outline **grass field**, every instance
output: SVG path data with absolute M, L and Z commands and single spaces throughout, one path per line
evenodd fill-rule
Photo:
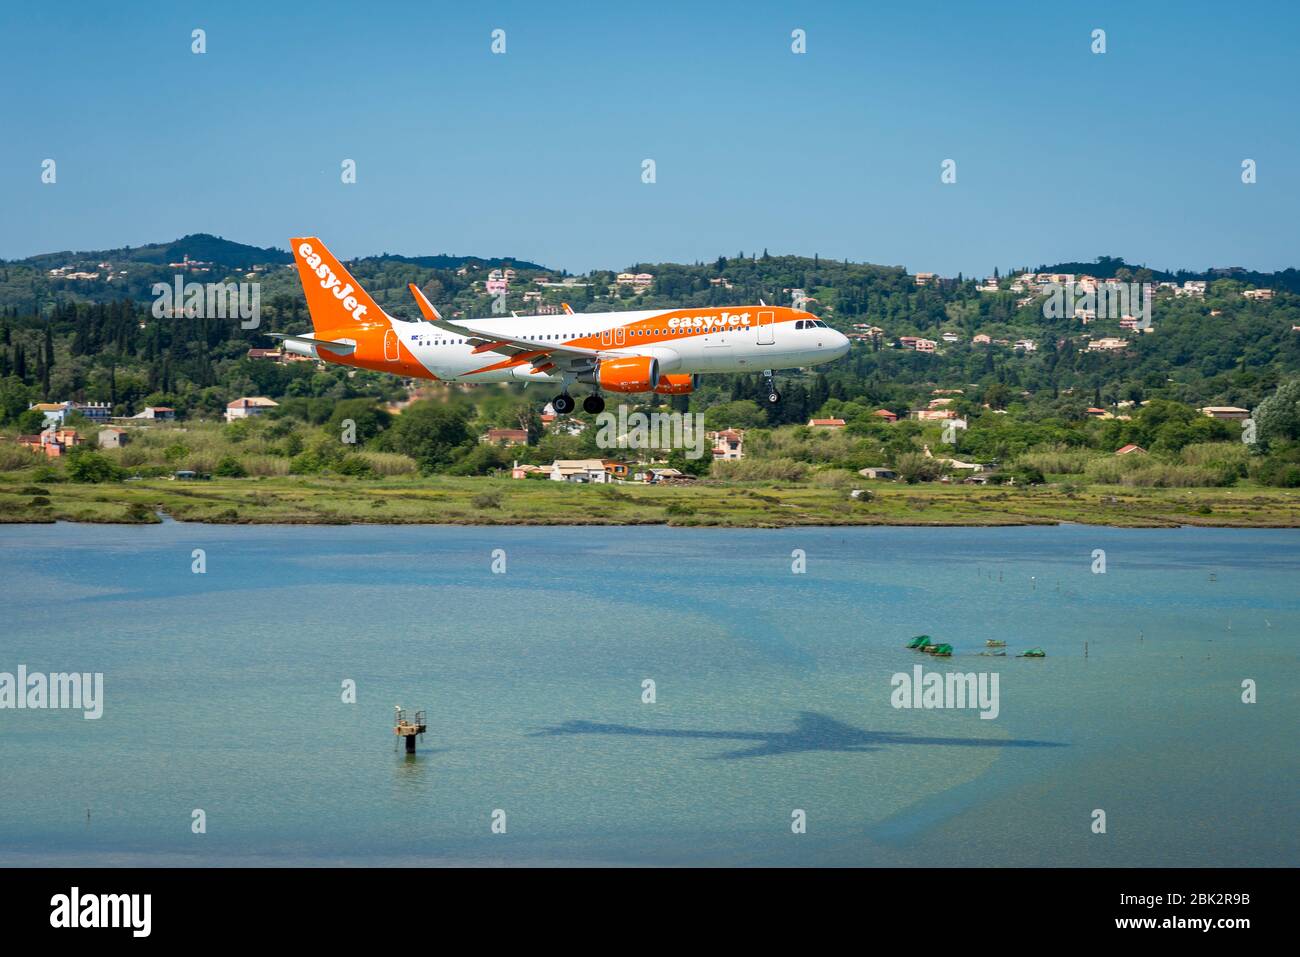
M 0 523 L 64 521 L 126 523 L 156 523 L 159 511 L 177 520 L 220 523 L 657 524 L 744 527 L 863 524 L 914 525 L 977 525 L 1077 523 L 1132 527 L 1180 526 L 1300 527 L 1300 490 L 1251 487 L 1168 489 L 1089 485 L 1083 486 L 986 487 L 862 482 L 874 497 L 869 501 L 852 500 L 847 490 L 806 484 L 701 482 L 690 486 L 587 485 L 531 480 L 402 476 L 376 479 L 283 477 L 180 481 L 153 479 L 112 484 L 34 483 L 21 473 L 0 474 Z

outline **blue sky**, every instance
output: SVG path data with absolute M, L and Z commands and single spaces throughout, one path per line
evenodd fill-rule
M 345 258 L 373 253 L 509 255 L 575 271 L 769 251 L 893 264 L 946 274 L 1118 255 L 1159 268 L 1239 265 L 1266 270 L 1300 265 L 1300 129 L 1295 112 L 1300 73 L 1293 51 L 1300 10 L 1286 3 L 724 3 L 590 4 L 320 3 L 114 3 L 54 9 L 42 3 L 0 6 L 0 257 L 161 241 L 198 231 L 281 248 L 293 234 L 318 234 Z M 191 30 L 206 29 L 208 53 L 191 54 Z M 57 184 L 39 182 L 44 158 L 57 160 Z M 1241 161 L 1258 163 L 1258 183 L 1242 185 Z M 344 158 L 357 161 L 357 183 L 339 182 Z M 1107 53 L 1090 52 L 1092 29 L 1106 30 Z M 489 51 L 494 28 L 506 30 L 506 55 Z M 807 33 L 807 54 L 791 53 L 791 30 Z M 939 182 L 944 159 L 957 162 L 957 183 Z M 657 183 L 640 181 L 645 158 L 656 160 Z

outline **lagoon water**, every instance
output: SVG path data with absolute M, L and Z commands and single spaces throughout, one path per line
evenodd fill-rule
M 159 526 L 0 526 L 0 670 L 103 672 L 105 711 L 98 721 L 70 711 L 0 710 L 0 864 L 146 864 L 1295 865 L 1300 862 L 1297 768 L 1300 531 L 1066 527 L 714 530 L 653 527 L 226 527 L 170 523 Z M 891 676 L 921 663 L 929 670 L 998 673 L 1000 714 L 984 721 L 975 710 L 904 710 L 891 706 Z M 395 748 L 393 705 L 427 710 L 429 729 L 413 759 Z M 955 657 L 936 660 L 902 648 L 918 632 L 954 644 Z M 1046 659 L 978 657 L 986 638 L 1006 638 L 1010 652 L 1041 645 Z M 1257 682 L 1258 703 L 1242 703 L 1243 680 Z M 491 573 L 493 549 L 505 550 L 506 574 Z M 193 549 L 205 550 L 207 573 L 191 572 Z M 792 574 L 792 550 L 806 553 L 806 574 Z M 356 681 L 357 703 L 342 702 L 343 680 Z M 205 811 L 206 833 L 191 832 L 193 809 Z M 806 812 L 806 834 L 791 832 L 794 810 Z M 1093 574 L 1095 548 L 1106 551 L 1106 574 Z M 1106 833 L 1092 833 L 1094 809 L 1105 811 Z M 506 833 L 491 832 L 494 810 L 505 811 Z M 655 682 L 656 703 L 642 702 L 645 679 Z

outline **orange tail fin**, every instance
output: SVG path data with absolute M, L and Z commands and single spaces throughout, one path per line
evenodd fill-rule
M 359 324 L 388 323 L 387 315 L 317 237 L 293 238 L 291 244 L 315 332 L 319 335 L 332 336 L 344 335 Z

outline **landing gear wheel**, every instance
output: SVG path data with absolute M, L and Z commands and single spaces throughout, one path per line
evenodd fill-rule
M 767 400 L 770 405 L 775 405 L 779 403 L 781 398 L 780 392 L 773 388 L 768 392 Z
M 575 407 L 575 401 L 571 396 L 566 393 L 555 397 L 551 403 L 552 407 L 557 415 L 566 415 L 572 412 Z
M 598 414 L 604 411 L 605 407 L 605 401 L 601 395 L 592 394 L 583 399 L 583 406 L 584 412 L 594 415 Z

